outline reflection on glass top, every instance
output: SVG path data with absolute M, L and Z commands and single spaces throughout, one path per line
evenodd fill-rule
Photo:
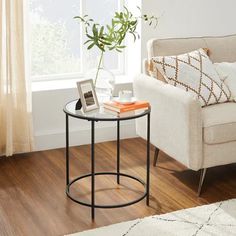
M 88 118 L 99 120 L 103 120 L 103 119 L 107 120 L 122 119 L 126 119 L 126 118 L 139 116 L 142 114 L 144 115 L 150 111 L 149 109 L 147 110 L 140 111 L 136 112 L 131 112 L 127 113 L 124 115 L 120 116 L 116 114 L 111 113 L 106 111 L 103 106 L 100 106 L 100 108 L 89 112 L 84 113 L 82 110 L 75 110 L 75 105 L 76 107 L 77 100 L 70 102 L 65 106 L 64 110 L 65 112 L 74 116 L 76 116 L 83 119 L 90 119 Z

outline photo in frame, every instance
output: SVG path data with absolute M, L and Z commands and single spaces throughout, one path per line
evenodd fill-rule
M 79 94 L 81 101 L 83 112 L 87 112 L 98 109 L 99 107 L 99 105 L 93 82 L 92 78 L 88 80 L 78 81 L 77 84 L 77 86 Z

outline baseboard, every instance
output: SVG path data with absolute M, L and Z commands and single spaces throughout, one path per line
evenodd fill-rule
M 65 147 L 65 131 L 60 130 L 62 131 L 54 131 L 42 132 L 35 135 L 35 151 L 46 150 Z M 91 130 L 89 129 L 79 129 L 75 130 L 70 130 L 70 146 L 75 146 L 87 144 L 90 144 L 91 138 L 90 139 Z M 116 127 L 113 123 L 113 125 L 104 127 L 97 127 L 96 130 L 95 137 L 96 143 L 107 141 L 116 140 Z M 124 122 L 120 127 L 120 133 L 121 139 L 137 137 L 135 129 L 135 122 L 133 121 L 127 121 L 129 122 Z

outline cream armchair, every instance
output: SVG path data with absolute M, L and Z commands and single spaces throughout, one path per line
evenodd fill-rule
M 163 151 L 189 168 L 196 171 L 201 170 L 198 192 L 200 194 L 207 168 L 215 166 L 228 164 L 236 162 L 236 103 L 227 103 L 214 105 L 203 108 L 200 105 L 199 101 L 194 99 L 191 95 L 183 90 L 167 84 L 148 75 L 147 64 L 148 60 L 145 60 L 144 66 L 145 73 L 136 77 L 134 81 L 134 91 L 135 95 L 138 99 L 147 100 L 150 102 L 152 108 L 151 117 L 151 142 L 156 148 L 154 160 L 154 166 L 156 163 L 159 149 Z M 184 53 L 201 47 L 210 49 L 210 57 L 215 62 L 220 62 L 225 61 L 232 62 L 236 62 L 236 35 L 223 37 L 208 38 L 171 39 L 153 40 L 148 42 L 148 58 L 157 55 L 174 55 Z M 144 120 L 138 119 L 136 123 L 137 134 L 144 138 L 146 134 Z

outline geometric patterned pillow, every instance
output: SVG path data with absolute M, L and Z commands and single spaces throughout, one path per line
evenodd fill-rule
M 148 75 L 161 81 L 165 83 L 167 83 L 164 77 L 163 76 L 155 66 L 154 67 L 151 59 L 148 63 L 147 71 Z M 207 48 L 202 48 L 209 57 L 210 54 L 210 50 Z
M 162 74 L 166 81 L 168 83 L 179 88 L 181 88 L 193 94 L 197 98 L 198 98 L 202 106 L 206 106 L 212 104 L 221 103 L 230 101 L 231 93 L 229 89 L 220 78 L 213 64 L 203 49 L 199 49 L 194 51 L 187 53 L 175 56 L 159 56 L 151 58 L 151 62 L 156 69 Z

